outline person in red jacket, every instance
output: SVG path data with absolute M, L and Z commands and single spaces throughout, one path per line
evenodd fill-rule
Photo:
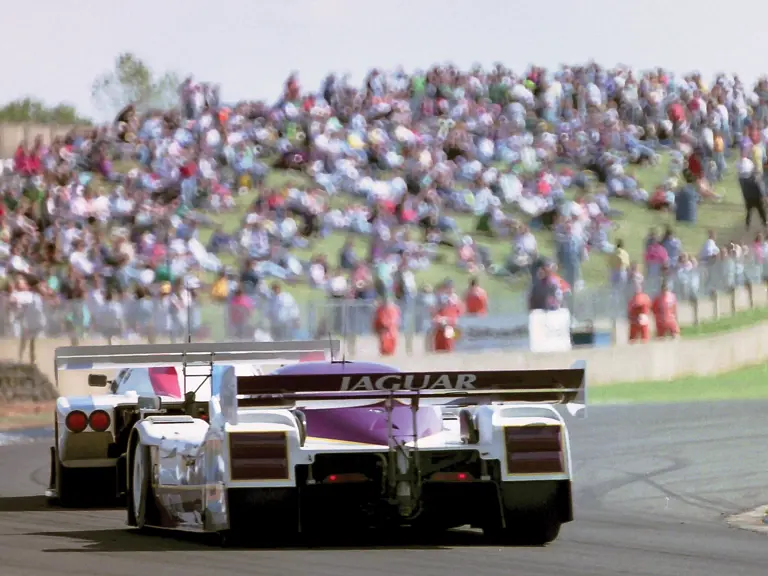
M 376 310 L 373 328 L 379 340 L 379 351 L 382 356 L 390 356 L 394 354 L 397 347 L 400 319 L 400 309 L 386 295 Z
M 474 278 L 469 282 L 469 288 L 465 297 L 466 313 L 478 316 L 486 316 L 488 309 L 488 299 L 486 291 L 478 285 L 478 280 Z
M 629 342 L 640 341 L 646 342 L 650 340 L 650 316 L 653 303 L 648 295 L 644 292 L 641 283 L 635 283 L 635 295 L 630 299 L 628 306 L 629 334 Z
M 675 294 L 669 288 L 666 281 L 662 283 L 661 290 L 653 302 L 653 311 L 656 323 L 656 332 L 658 338 L 664 338 L 668 336 L 675 337 L 679 336 L 679 328 L 677 320 L 677 302 Z
M 439 301 L 438 308 L 433 318 L 433 339 L 434 337 L 433 350 L 436 352 L 450 352 L 454 350 L 456 338 L 456 326 L 459 318 L 462 312 L 457 296 L 453 295 L 442 294 Z

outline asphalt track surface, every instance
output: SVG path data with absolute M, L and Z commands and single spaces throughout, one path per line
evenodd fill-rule
M 404 533 L 388 541 L 337 539 L 312 547 L 222 549 L 201 538 L 163 532 L 146 536 L 125 528 L 122 510 L 65 510 L 48 507 L 40 495 L 48 480 L 48 441 L 0 447 L 0 572 L 1 576 L 98 575 L 265 575 L 346 576 L 391 575 L 448 576 L 519 575 L 649 576 L 768 575 L 768 543 L 763 535 L 726 526 L 725 516 L 768 502 L 768 466 L 765 455 L 768 403 L 740 402 L 696 405 L 592 407 L 588 419 L 570 424 L 576 471 L 575 491 L 576 521 L 564 527 L 557 542 L 542 548 L 501 548 L 487 545 L 478 532 L 457 530 L 435 538 Z

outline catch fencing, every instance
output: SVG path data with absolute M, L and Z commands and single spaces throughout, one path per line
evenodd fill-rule
M 42 301 L 39 307 L 15 307 L 9 294 L 0 294 L 0 338 L 28 337 L 69 338 L 73 344 L 86 340 L 185 341 L 190 335 L 194 341 L 226 340 L 312 339 L 333 336 L 365 336 L 373 334 L 373 323 L 377 302 L 368 300 L 342 299 L 319 299 L 301 303 L 297 316 L 276 310 L 265 297 L 254 295 L 247 307 L 228 302 L 215 302 L 202 298 L 188 309 L 174 307 L 168 298 L 143 299 L 138 301 L 129 296 L 108 304 L 89 301 L 51 299 Z M 764 284 L 768 270 L 762 262 L 721 259 L 692 269 L 666 273 L 649 273 L 645 280 L 645 292 L 654 297 L 664 277 L 681 302 L 697 300 L 731 292 L 740 286 Z M 626 318 L 627 305 L 633 289 L 627 281 L 613 284 L 585 289 L 568 296 L 566 302 L 576 323 L 597 323 Z M 401 314 L 401 332 L 406 336 L 424 335 L 430 328 L 435 302 L 431 295 L 422 294 L 399 303 Z M 511 292 L 503 300 L 497 299 L 489 303 L 489 318 L 519 326 L 528 315 L 528 294 Z

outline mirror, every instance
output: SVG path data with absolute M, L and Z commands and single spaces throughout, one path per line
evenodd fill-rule
M 161 397 L 149 397 L 143 396 L 138 398 L 137 404 L 137 408 L 141 411 L 142 410 L 159 411 L 161 408 Z
M 88 385 L 91 387 L 104 387 L 108 385 L 108 380 L 106 375 L 98 374 L 89 374 L 88 379 Z

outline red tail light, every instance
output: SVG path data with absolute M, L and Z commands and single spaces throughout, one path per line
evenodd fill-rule
M 507 466 L 508 474 L 554 474 L 564 472 L 564 463 L 561 438 L 562 430 L 560 426 L 538 425 L 533 425 L 522 427 L 505 427 L 505 441 L 507 453 Z
M 352 473 L 348 473 L 344 474 L 334 474 L 327 476 L 323 483 L 332 483 L 336 484 L 345 483 L 359 483 L 366 482 L 369 480 L 364 474 Z
M 89 419 L 90 426 L 94 431 L 101 432 L 106 431 L 109 427 L 111 423 L 111 418 L 108 413 L 102 410 L 96 410 L 90 414 Z
M 65 425 L 72 433 L 79 433 L 85 430 L 88 425 L 88 419 L 83 411 L 75 410 L 68 414 L 65 419 Z
M 430 476 L 430 480 L 440 482 L 460 482 L 473 481 L 474 477 L 470 474 L 465 472 L 439 472 Z
M 287 436 L 282 432 L 263 432 L 259 433 L 229 433 L 231 480 L 285 480 L 290 478 L 288 453 Z

